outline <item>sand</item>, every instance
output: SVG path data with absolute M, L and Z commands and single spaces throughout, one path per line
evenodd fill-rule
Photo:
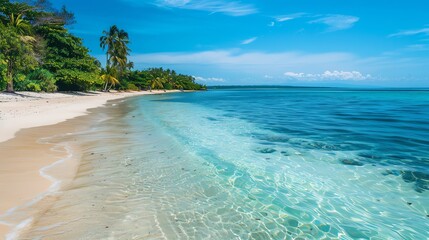
M 75 154 L 74 159 L 68 158 L 69 154 L 67 149 L 59 147 L 53 151 L 54 144 L 39 141 L 43 137 L 70 132 L 79 131 L 79 125 L 86 125 L 82 123 L 76 123 L 79 119 L 72 124 L 60 123 L 87 114 L 89 109 L 102 106 L 108 101 L 127 97 L 143 95 L 164 93 L 164 91 L 154 91 L 152 92 L 126 92 L 104 93 L 97 92 L 89 93 L 39 93 L 21 92 L 17 94 L 0 93 L 0 220 L 5 219 L 13 209 L 18 208 L 42 198 L 44 193 L 56 187 L 54 182 L 56 178 L 61 178 L 63 185 L 73 179 L 79 164 L 79 158 Z M 18 222 L 7 222 L 3 220 L 0 224 L 0 239 L 13 230 L 16 230 Z M 52 166 L 48 174 L 47 166 Z M 65 160 L 57 164 L 60 159 Z

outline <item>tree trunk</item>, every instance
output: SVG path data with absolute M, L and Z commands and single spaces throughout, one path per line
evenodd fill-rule
M 108 74 L 108 69 L 110 68 L 110 64 L 108 50 L 106 52 L 106 74 Z M 104 86 L 104 90 L 102 91 L 107 92 L 107 89 L 108 83 L 107 80 Z
M 14 80 L 10 80 L 9 82 L 8 80 L 7 87 L 6 91 L 12 93 L 14 92 L 13 81 Z
M 104 88 L 104 90 L 102 91 L 107 92 L 107 90 L 108 82 L 106 81 Z
M 7 67 L 7 79 L 8 77 L 7 87 L 6 91 L 9 92 L 14 92 L 13 79 L 13 68 L 12 63 L 10 60 Z

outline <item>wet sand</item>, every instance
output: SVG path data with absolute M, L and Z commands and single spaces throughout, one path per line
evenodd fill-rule
M 74 154 L 72 159 L 68 149 L 54 142 L 46 142 L 42 139 L 51 135 L 61 135 L 70 132 L 79 131 L 83 129 L 82 116 L 81 119 L 74 119 L 67 122 L 49 126 L 39 127 L 23 130 L 18 133 L 16 137 L 0 144 L 0 185 L 0 194 L 1 198 L 0 207 L 0 236 L 4 236 L 16 227 L 23 220 L 30 218 L 34 214 L 43 211 L 43 208 L 37 206 L 40 200 L 44 198 L 44 192 L 57 190 L 60 186 L 54 181 L 61 179 L 63 187 L 73 179 L 79 163 L 78 155 Z M 15 218 L 11 221 L 8 220 L 10 214 L 14 214 L 24 209 L 28 209 Z M 78 153 L 75 148 L 73 152 Z M 31 204 L 32 208 L 28 208 Z

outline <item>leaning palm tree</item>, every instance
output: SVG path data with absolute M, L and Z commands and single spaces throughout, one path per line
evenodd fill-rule
M 119 80 L 115 77 L 116 73 L 114 70 L 115 69 L 108 68 L 105 74 L 101 75 L 100 78 L 100 79 L 104 81 L 104 91 L 106 92 L 110 90 L 111 88 L 117 84 L 119 84 Z M 109 85 L 110 83 L 110 87 Z

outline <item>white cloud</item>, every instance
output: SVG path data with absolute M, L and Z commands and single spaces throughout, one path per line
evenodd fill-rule
M 299 73 L 291 72 L 287 72 L 283 74 L 285 75 L 285 76 L 293 78 L 302 78 L 306 76 L 306 75 L 309 76 L 309 74 Z
M 165 1 L 161 1 L 159 2 L 164 2 L 164 4 L 171 6 L 180 7 L 178 6 L 183 6 L 189 3 L 191 1 L 189 0 L 163 0 Z
M 242 45 L 246 45 L 251 43 L 255 41 L 256 39 L 257 41 L 257 37 L 252 37 L 254 38 L 247 39 L 241 42 Z
M 415 52 L 425 51 L 429 51 L 429 44 L 415 44 L 411 45 L 408 45 L 405 49 L 405 50 Z
M 274 27 L 275 26 L 275 22 L 271 21 L 273 22 L 271 22 L 267 25 L 270 27 Z
M 275 17 L 275 20 L 278 22 L 282 22 L 289 21 L 294 19 L 299 18 L 305 15 L 305 13 L 293 13 L 295 14 L 283 15 Z
M 322 73 L 315 74 L 303 73 L 287 72 L 283 74 L 287 77 L 300 80 L 313 81 L 335 80 L 367 80 L 372 78 L 372 76 L 368 74 L 363 74 L 357 71 L 340 71 L 334 70 L 336 71 L 326 71 Z
M 142 69 L 150 67 L 160 67 L 171 68 L 184 73 L 191 73 L 196 76 L 214 76 L 226 78 L 228 83 L 253 84 L 266 84 L 267 82 L 286 83 L 303 81 L 309 83 L 331 83 L 344 81 L 353 84 L 364 84 L 381 85 L 391 83 L 396 86 L 405 86 L 413 80 L 420 86 L 427 86 L 427 77 L 429 73 L 428 60 L 427 56 L 408 57 L 384 55 L 380 55 L 363 58 L 353 54 L 345 52 L 306 53 L 302 52 L 274 52 L 248 51 L 240 49 L 219 49 L 211 51 L 187 52 L 163 52 L 139 54 L 133 53 L 130 58 L 138 69 Z M 102 60 L 105 56 L 99 54 L 98 59 Z M 264 76 L 273 76 L 273 80 Z M 396 79 L 409 79 L 403 81 Z M 286 70 L 291 73 L 285 74 Z
M 276 19 L 278 22 L 282 22 L 287 21 L 294 19 L 295 18 L 289 17 L 280 17 Z
M 342 65 L 347 62 L 355 62 L 355 57 L 348 53 L 334 52 L 311 54 L 296 52 L 280 52 L 276 53 L 256 52 L 244 52 L 238 49 L 232 49 L 228 50 L 222 50 L 195 52 L 172 52 L 141 54 L 132 54 L 129 59 L 137 64 L 147 63 L 154 64 L 185 64 L 208 65 L 254 65 L 269 66 L 275 68 L 279 66 L 295 67 L 308 66 L 314 68 L 314 66 L 330 66 L 335 67 L 339 65 Z
M 409 30 L 401 31 L 397 33 L 389 35 L 389 37 L 394 37 L 405 36 L 418 35 L 420 34 L 429 35 L 429 28 L 421 28 L 423 29 Z
M 218 78 L 212 77 L 207 78 L 195 76 L 192 77 L 194 77 L 196 81 L 211 82 L 224 82 L 226 81 L 222 78 Z
M 213 13 L 221 13 L 232 16 L 241 16 L 253 14 L 259 11 L 250 4 L 243 4 L 238 1 L 214 0 L 157 0 L 154 4 L 160 7 L 176 8 L 192 10 L 196 10 L 205 11 Z
M 309 23 L 319 23 L 324 24 L 329 26 L 329 31 L 335 31 L 347 29 L 353 27 L 354 24 L 359 21 L 359 18 L 354 16 L 340 15 L 327 15 L 327 16 L 319 18 L 315 20 L 310 21 Z

